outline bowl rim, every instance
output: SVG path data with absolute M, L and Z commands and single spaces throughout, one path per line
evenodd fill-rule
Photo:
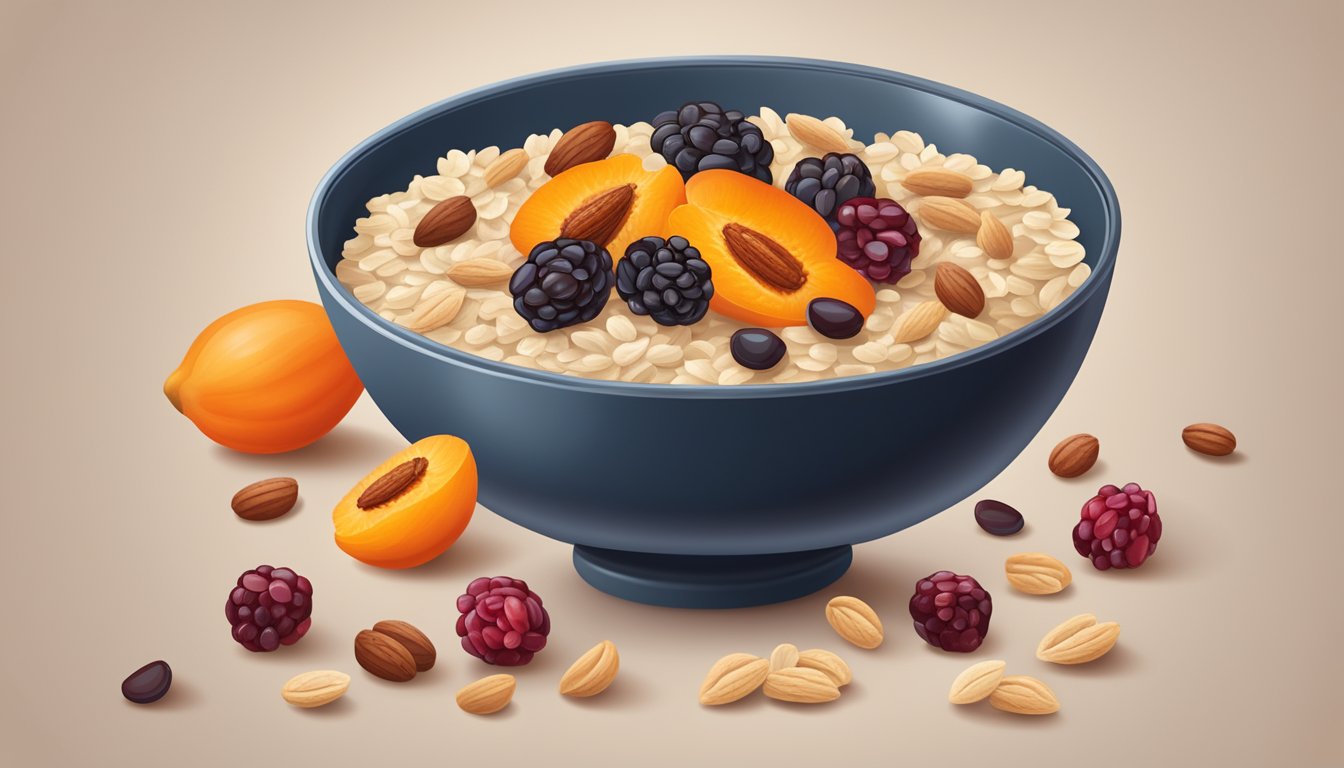
M 310 261 L 320 288 L 346 312 L 383 338 L 435 359 L 493 376 L 563 389 L 639 397 L 706 399 L 748 399 L 798 396 L 865 389 L 928 376 L 972 364 L 1019 346 L 1064 321 L 1110 282 L 1120 238 L 1121 224 L 1119 203 L 1109 178 L 1089 155 L 1061 133 L 1025 113 L 960 88 L 892 70 L 832 60 L 791 57 L 747 55 L 699 55 L 615 60 L 553 69 L 503 80 L 462 92 L 426 106 L 382 128 L 350 149 L 325 173 L 315 189 L 307 211 L 306 238 Z M 1091 274 L 1081 287 L 1054 308 L 1028 325 L 978 347 L 945 358 L 900 369 L 806 382 L 729 385 L 660 384 L 601 380 L 496 362 L 440 343 L 385 320 L 356 299 L 340 284 L 320 253 L 317 220 L 336 183 L 355 161 L 445 110 L 481 102 L 519 88 L 621 72 L 677 67 L 765 66 L 785 69 L 801 69 L 878 80 L 929 93 L 995 115 L 1053 144 L 1082 168 L 1102 200 L 1104 221 L 1100 248 Z

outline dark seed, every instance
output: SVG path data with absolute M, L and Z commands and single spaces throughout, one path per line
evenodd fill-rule
M 810 301 L 807 310 L 807 323 L 817 333 L 832 339 L 844 339 L 853 337 L 863 328 L 864 318 L 856 308 L 846 302 L 829 298 L 820 298 Z
M 1007 536 L 1015 534 L 1022 530 L 1024 523 L 1023 515 L 1014 508 L 1000 501 L 987 499 L 979 501 L 975 506 L 974 513 L 977 524 L 988 533 L 998 536 Z
M 170 666 L 164 660 L 157 660 L 145 665 L 134 672 L 123 681 L 121 688 L 124 697 L 130 701 L 139 704 L 147 704 L 158 700 L 166 694 L 171 686 L 172 674 Z
M 769 330 L 760 328 L 747 328 L 735 331 L 730 342 L 730 350 L 735 360 L 744 367 L 755 370 L 767 370 L 778 364 L 785 354 L 786 346 L 780 338 Z

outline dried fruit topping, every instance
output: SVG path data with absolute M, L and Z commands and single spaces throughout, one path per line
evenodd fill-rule
M 292 645 L 304 636 L 311 626 L 312 598 L 313 588 L 308 579 L 298 575 L 291 568 L 260 565 L 254 569 L 244 572 L 238 579 L 226 602 L 226 615 L 231 625 L 233 639 L 253 652 L 271 652 L 283 645 Z
M 1000 501 L 986 499 L 978 502 L 974 508 L 974 513 L 977 524 L 988 533 L 998 536 L 1009 536 L 1021 531 L 1024 525 L 1024 519 L 1021 513 L 1014 508 Z
M 1073 530 L 1074 548 L 1082 555 L 1090 559 L 1097 570 L 1135 568 L 1141 565 L 1154 553 L 1162 532 L 1162 526 L 1153 492 L 1142 489 L 1137 483 L 1129 483 L 1121 488 L 1114 485 L 1103 486 L 1082 508 L 1080 521 Z
M 686 103 L 679 110 L 662 112 L 651 120 L 653 131 L 650 141 L 652 149 L 659 153 L 687 179 L 702 170 L 727 169 L 742 173 L 768 183 L 772 182 L 770 164 L 774 156 L 773 148 L 757 126 L 747 121 L 743 113 L 736 110 L 725 110 L 712 101 Z
M 894 284 L 911 272 L 911 261 L 918 255 L 921 237 L 915 221 L 899 203 L 886 198 L 858 197 L 839 205 L 835 214 L 837 247 L 837 258 L 874 281 Z
M 458 619 L 455 632 L 461 637 L 464 650 L 490 664 L 516 666 L 528 664 L 535 653 L 545 647 L 550 628 L 550 619 L 540 597 L 529 589 L 524 581 L 506 577 L 482 578 L 472 580 L 464 594 L 457 598 Z
M 834 339 L 848 339 L 858 334 L 862 329 L 865 321 L 863 316 L 853 305 L 837 299 L 825 298 L 817 298 L 808 303 L 806 318 L 810 328 L 823 336 Z
M 151 703 L 160 699 L 167 693 L 171 685 L 172 673 L 170 666 L 164 660 L 156 660 L 145 665 L 129 675 L 123 682 L 121 688 L 123 696 L 132 703 L 143 704 Z
M 636 315 L 648 315 L 661 326 L 693 325 L 705 316 L 714 291 L 709 264 L 701 258 L 700 252 L 683 237 L 673 236 L 665 240 L 656 236 L 648 236 L 631 244 L 617 265 L 616 284 L 618 293 Z
M 537 244 L 531 251 L 526 262 L 516 270 L 508 286 L 514 298 L 514 309 L 539 333 L 590 321 L 600 313 L 609 297 L 612 280 L 612 260 L 606 250 L 590 241 L 562 238 Z
M 796 164 L 785 185 L 786 191 L 812 208 L 825 219 L 834 223 L 835 213 L 840 205 L 856 197 L 874 197 L 876 187 L 867 165 L 858 156 L 847 153 L 841 154 L 832 152 L 821 158 L 804 158 Z
M 947 651 L 968 652 L 976 650 L 981 644 L 988 631 L 992 608 L 991 597 L 973 577 L 955 574 L 949 571 L 939 571 L 917 582 L 909 607 L 916 632 L 929 644 Z
M 745 328 L 734 332 L 730 342 L 730 351 L 735 361 L 743 367 L 754 370 L 767 370 L 775 366 L 784 356 L 787 350 L 786 346 L 782 339 L 771 331 L 761 328 Z

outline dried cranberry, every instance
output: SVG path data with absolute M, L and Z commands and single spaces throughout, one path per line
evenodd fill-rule
M 991 595 L 972 577 L 955 574 L 949 571 L 939 571 L 917 582 L 909 607 L 916 631 L 926 642 L 945 651 L 968 652 L 976 650 L 981 644 L 988 631 L 992 608 Z
M 550 620 L 539 596 L 530 590 L 524 581 L 506 577 L 482 578 L 474 579 L 467 587 L 466 593 L 457 598 L 457 608 L 460 614 L 456 624 L 457 634 L 461 637 L 464 650 L 488 663 L 503 666 L 518 666 L 528 664 L 536 653 L 545 647 L 550 628 Z
M 1136 568 L 1142 565 L 1155 551 L 1162 532 L 1162 526 L 1153 492 L 1144 490 L 1137 483 L 1129 483 L 1121 488 L 1114 485 L 1103 486 L 1094 497 L 1084 504 L 1080 514 L 1081 520 L 1073 530 L 1073 543 L 1080 555 L 1087 557 L 1098 570 Z

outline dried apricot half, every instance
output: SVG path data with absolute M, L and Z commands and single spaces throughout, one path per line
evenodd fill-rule
M 477 499 L 477 468 L 468 443 L 454 436 L 438 435 L 422 439 L 391 457 L 355 485 L 334 509 L 335 540 L 340 549 L 361 562 L 384 568 L 402 569 L 421 565 L 446 551 L 457 539 L 470 521 Z
M 811 208 L 783 190 L 731 170 L 700 171 L 686 183 L 687 204 L 674 209 L 669 219 L 667 231 L 684 237 L 697 247 L 712 269 L 715 290 L 710 309 L 749 324 L 770 327 L 805 325 L 808 304 L 815 298 L 833 298 L 849 303 L 866 317 L 875 307 L 875 291 L 863 276 L 836 258 L 837 241 L 828 224 Z

